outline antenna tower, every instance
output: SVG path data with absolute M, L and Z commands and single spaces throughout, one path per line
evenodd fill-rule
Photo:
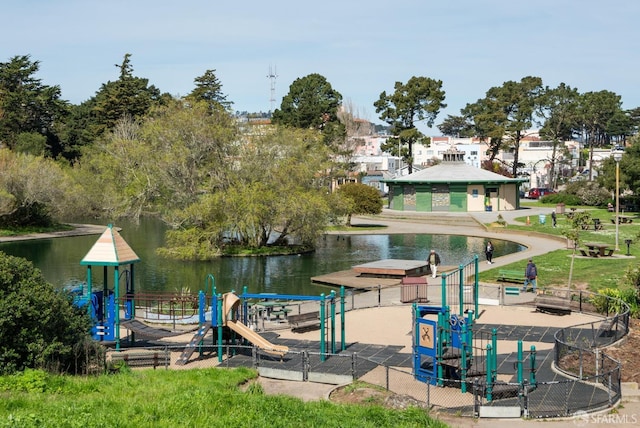
M 275 89 L 277 74 L 277 70 L 275 66 L 272 68 L 271 64 L 269 67 L 269 73 L 266 77 L 270 79 L 270 112 L 274 112 L 275 94 Z

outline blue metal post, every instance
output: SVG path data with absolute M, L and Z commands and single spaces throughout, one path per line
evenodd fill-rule
M 459 265 L 458 273 L 459 273 L 459 307 L 459 315 L 462 316 L 464 315 L 464 267 L 463 265 Z
M 321 331 L 320 351 L 321 355 L 321 361 L 325 362 L 326 356 L 325 354 L 326 350 L 326 340 L 325 336 L 326 328 L 326 303 L 324 298 L 325 296 L 323 292 L 321 295 L 320 315 Z
M 468 332 L 466 323 L 461 326 L 461 335 L 463 340 L 461 342 L 461 363 L 460 361 L 461 369 L 461 392 L 466 394 L 467 390 L 467 385 L 466 378 L 467 376 L 468 354 L 467 334 Z

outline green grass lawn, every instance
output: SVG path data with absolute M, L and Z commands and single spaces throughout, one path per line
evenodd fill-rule
M 627 268 L 637 266 L 638 258 L 589 258 L 575 257 L 573 267 L 571 286 L 586 287 L 590 290 L 595 291 L 604 288 L 619 288 L 625 275 Z M 536 256 L 534 260 L 538 268 L 538 285 L 544 287 L 567 287 L 569 279 L 573 249 L 553 251 L 542 256 Z M 616 215 L 604 209 L 595 209 L 591 207 L 577 207 L 578 210 L 587 210 L 591 213 L 591 217 L 600 219 L 604 226 L 603 230 L 595 231 L 593 228 L 579 232 L 578 248 L 583 247 L 583 242 L 600 242 L 615 246 L 616 228 L 611 219 Z M 557 214 L 557 228 L 552 227 L 550 215 L 546 215 L 546 222 L 542 225 L 538 216 L 529 216 L 530 225 L 526 225 L 527 216 L 520 217 L 515 220 L 526 224 L 521 225 L 509 224 L 505 227 L 509 230 L 515 230 L 540 233 L 564 237 L 563 232 L 571 228 L 571 222 L 564 214 Z M 627 255 L 626 239 L 630 239 L 634 242 L 630 246 L 630 255 L 636 257 L 640 256 L 640 216 L 630 224 L 618 224 L 618 239 L 620 251 L 615 254 Z M 480 274 L 480 281 L 495 282 L 498 268 L 485 271 Z M 500 268 L 504 269 L 525 270 L 527 261 L 523 260 Z M 567 206 L 565 212 L 571 212 Z
M 79 377 L 47 375 L 39 371 L 28 371 L 24 374 L 0 378 L 0 427 L 172 427 L 351 427 L 447 427 L 445 423 L 430 418 L 424 409 L 390 410 L 377 405 L 341 405 L 324 400 L 306 403 L 299 399 L 287 396 L 270 396 L 264 394 L 259 384 L 246 384 L 258 376 L 255 371 L 246 368 L 230 369 L 209 368 L 177 371 L 153 370 L 142 370 L 92 377 Z

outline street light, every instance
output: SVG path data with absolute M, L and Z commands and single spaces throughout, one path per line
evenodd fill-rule
M 616 227 L 615 242 L 615 251 L 619 251 L 619 164 L 622 158 L 623 151 L 617 148 L 612 151 L 614 160 L 616 163 L 616 208 L 615 206 L 616 211 L 615 222 Z

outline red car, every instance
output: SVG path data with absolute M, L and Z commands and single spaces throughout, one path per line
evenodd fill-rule
M 543 196 L 550 194 L 555 194 L 556 192 L 551 189 L 547 188 L 531 188 L 528 193 L 526 197 L 530 199 L 538 199 Z

